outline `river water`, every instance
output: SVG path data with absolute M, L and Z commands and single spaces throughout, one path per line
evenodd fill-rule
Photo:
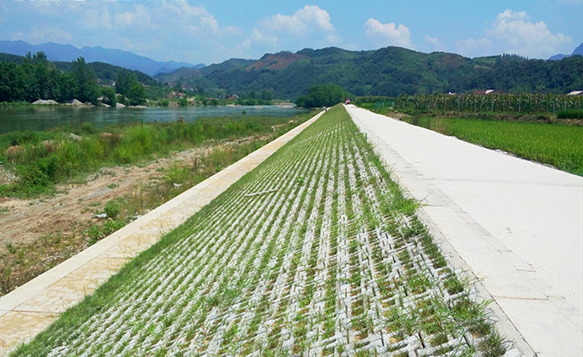
M 176 121 L 181 117 L 188 121 L 194 121 L 201 117 L 222 117 L 227 116 L 236 118 L 247 116 L 265 116 L 290 117 L 307 111 L 303 109 L 274 106 L 230 106 L 208 107 L 170 107 L 124 108 L 120 109 L 99 107 L 83 108 L 53 106 L 55 107 L 28 107 L 0 108 L 0 135 L 11 131 L 44 130 L 59 126 L 70 124 L 79 124 L 83 122 L 88 122 L 98 127 L 103 127 L 114 124 L 136 122 L 167 122 Z

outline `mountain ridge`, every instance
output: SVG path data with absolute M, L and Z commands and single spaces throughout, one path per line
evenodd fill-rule
M 561 60 L 565 58 L 574 56 L 578 55 L 583 56 L 583 43 L 581 43 L 570 55 L 562 54 L 557 54 L 553 56 L 550 57 L 549 60 Z
M 312 85 L 334 83 L 357 96 L 374 95 L 398 96 L 404 94 L 416 94 L 483 91 L 494 88 L 497 92 L 523 93 L 528 92 L 553 93 L 565 93 L 582 88 L 582 57 L 571 57 L 557 62 L 539 59 L 529 59 L 515 55 L 506 55 L 472 58 L 467 58 L 457 54 L 441 52 L 425 53 L 398 47 L 389 47 L 365 51 L 351 51 L 333 47 L 316 50 L 307 48 L 294 53 L 286 52 L 266 54 L 257 60 L 232 59 L 200 69 L 180 69 L 175 72 L 157 75 L 154 79 L 173 85 L 179 83 L 194 88 L 199 92 L 218 93 L 226 95 L 256 92 L 266 89 L 271 90 L 276 98 L 295 98 L 305 94 Z
M 33 45 L 24 41 L 0 41 L 0 52 L 15 55 L 24 56 L 27 52 L 34 53 L 42 51 L 46 53 L 48 60 L 59 62 L 68 62 L 80 57 L 84 57 L 87 62 L 101 62 L 133 70 L 136 70 L 152 76 L 162 73 L 167 73 L 183 67 L 192 68 L 201 68 L 206 65 L 200 63 L 196 65 L 184 62 L 166 61 L 167 62 L 158 61 L 127 51 L 116 49 L 112 49 L 99 46 L 86 46 L 79 48 L 69 44 L 61 44 L 50 42 L 37 45 Z

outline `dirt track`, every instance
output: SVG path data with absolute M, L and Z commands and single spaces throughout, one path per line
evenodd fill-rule
M 88 177 L 87 183 L 81 184 L 67 184 L 58 186 L 58 194 L 48 198 L 28 200 L 9 198 L 0 198 L 0 256 L 6 253 L 8 243 L 17 246 L 21 244 L 28 244 L 45 235 L 60 231 L 65 234 L 81 230 L 99 219 L 93 217 L 96 211 L 111 199 L 132 193 L 141 184 L 162 176 L 162 170 L 177 162 L 192 162 L 193 158 L 211 150 L 207 148 L 196 148 L 177 153 L 167 158 L 160 158 L 144 166 L 113 167 L 101 169 L 98 173 Z

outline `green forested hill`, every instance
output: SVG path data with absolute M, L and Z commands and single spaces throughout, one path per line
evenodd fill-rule
M 149 76 L 140 72 L 126 69 L 120 67 L 98 62 L 86 63 L 82 56 L 71 62 L 52 62 L 48 60 L 45 53 L 38 52 L 23 57 L 4 54 L 0 54 L 0 102 L 33 102 L 39 99 L 52 99 L 62 103 L 73 99 L 77 99 L 83 102 L 89 101 L 96 105 L 98 96 L 103 96 L 107 98 L 108 104 L 114 104 L 115 91 L 129 99 L 128 104 L 135 105 L 143 104 L 145 100 L 145 92 L 142 84 L 160 87 L 160 83 Z M 117 81 L 115 90 L 109 87 L 100 87 L 98 83 L 110 85 Z M 118 84 L 124 82 L 123 86 Z
M 309 87 L 316 84 L 334 83 L 357 95 L 378 95 L 397 96 L 403 94 L 458 92 L 492 89 L 514 93 L 530 92 L 553 93 L 564 93 L 582 88 L 582 57 L 576 56 L 558 61 L 534 60 L 511 55 L 497 56 L 470 59 L 454 54 L 437 52 L 428 54 L 396 47 L 388 47 L 372 51 L 349 51 L 337 48 L 327 48 L 319 50 L 305 49 L 296 53 L 284 52 L 266 55 L 256 61 L 235 59 L 209 66 L 200 70 L 182 69 L 171 73 L 158 75 L 155 79 L 172 84 L 180 83 L 195 87 L 199 92 L 220 89 L 229 94 L 271 89 L 276 97 L 295 98 L 306 93 Z
M 132 73 L 136 76 L 139 82 L 149 85 L 156 85 L 158 82 L 148 75 L 139 71 L 127 69 L 122 67 L 100 62 L 92 62 L 87 64 L 87 67 L 91 69 L 100 80 L 107 81 L 114 81 L 117 77 L 118 73 L 122 72 L 128 74 Z M 10 63 L 21 64 L 25 59 L 25 57 L 10 54 L 0 53 L 0 63 Z M 73 71 L 73 62 L 50 62 L 54 64 L 55 68 L 64 72 L 69 72 Z

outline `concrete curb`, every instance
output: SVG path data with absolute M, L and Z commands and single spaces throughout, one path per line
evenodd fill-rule
M 177 227 L 222 193 L 240 178 L 252 170 L 319 118 L 323 113 L 319 114 L 230 166 L 152 211 L 90 247 L 4 296 L 0 300 L 0 356 L 4 356 L 13 348 L 31 339 L 51 324 L 60 314 L 93 292 L 111 276 L 117 272 L 131 259 L 157 242 L 165 234 Z

